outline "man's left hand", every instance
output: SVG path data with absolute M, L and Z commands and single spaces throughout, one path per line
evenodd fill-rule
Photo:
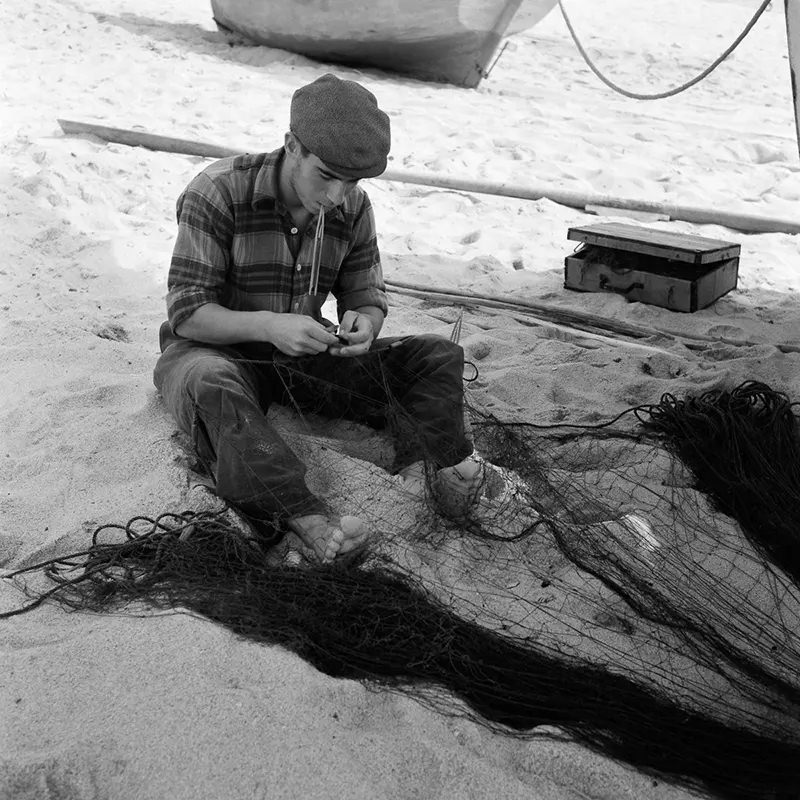
M 338 331 L 338 336 L 345 340 L 348 344 L 332 345 L 328 349 L 332 355 L 346 357 L 361 355 L 368 351 L 374 339 L 374 329 L 372 321 L 367 314 L 349 310 L 342 317 Z

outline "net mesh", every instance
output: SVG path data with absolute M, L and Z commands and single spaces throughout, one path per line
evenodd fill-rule
M 335 513 L 359 515 L 374 532 L 369 547 L 325 566 L 298 556 L 290 538 L 280 538 L 271 518 L 245 521 L 233 509 L 193 510 L 100 527 L 86 551 L 28 567 L 14 576 L 31 598 L 16 614 L 51 599 L 73 609 L 112 610 L 132 604 L 192 610 L 254 640 L 285 646 L 328 674 L 411 694 L 444 713 L 465 715 L 506 735 L 568 737 L 647 772 L 711 795 L 730 798 L 797 797 L 800 786 L 800 677 L 798 555 L 798 420 L 787 396 L 752 381 L 733 388 L 633 408 L 613 420 L 590 426 L 521 424 L 470 406 L 467 422 L 484 467 L 481 500 L 457 515 L 437 496 L 430 467 L 426 491 L 412 494 L 388 470 L 394 451 L 383 427 L 413 435 L 409 421 L 391 400 L 373 428 L 347 420 L 321 421 L 309 396 L 330 403 L 329 386 L 268 413 L 294 451 L 308 466 L 307 483 Z M 286 364 L 286 387 L 291 390 L 291 364 Z M 196 465 L 213 476 L 213 462 Z

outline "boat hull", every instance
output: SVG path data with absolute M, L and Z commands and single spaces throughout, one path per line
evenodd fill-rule
M 447 82 L 469 87 L 478 85 L 521 0 L 375 0 L 364 6 L 347 3 L 342 0 L 210 0 L 216 23 L 257 43 L 299 53 L 322 61 L 381 68 L 427 80 Z M 520 23 L 529 28 L 551 10 L 557 0 L 525 0 L 517 17 L 525 22 L 512 24 L 511 30 L 519 30 Z

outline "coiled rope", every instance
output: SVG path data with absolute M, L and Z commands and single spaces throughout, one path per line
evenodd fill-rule
M 594 63 L 579 40 L 564 5 L 563 0 L 558 0 L 559 7 L 570 34 L 580 54 L 593 73 L 607 86 L 616 92 L 628 98 L 642 100 L 651 100 L 662 99 L 679 94 L 703 80 L 725 60 L 729 57 L 744 39 L 773 0 L 763 0 L 760 6 L 739 36 L 735 40 L 720 56 L 698 75 L 690 80 L 674 88 L 661 92 L 652 94 L 629 91 L 615 83 L 605 76 Z

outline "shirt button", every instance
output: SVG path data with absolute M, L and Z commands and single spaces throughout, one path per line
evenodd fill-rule
M 292 227 L 290 231 L 292 235 L 293 234 L 297 234 L 298 232 L 298 228 L 296 227 Z
M 296 269 L 296 271 L 301 271 L 302 268 L 301 264 L 297 264 Z

